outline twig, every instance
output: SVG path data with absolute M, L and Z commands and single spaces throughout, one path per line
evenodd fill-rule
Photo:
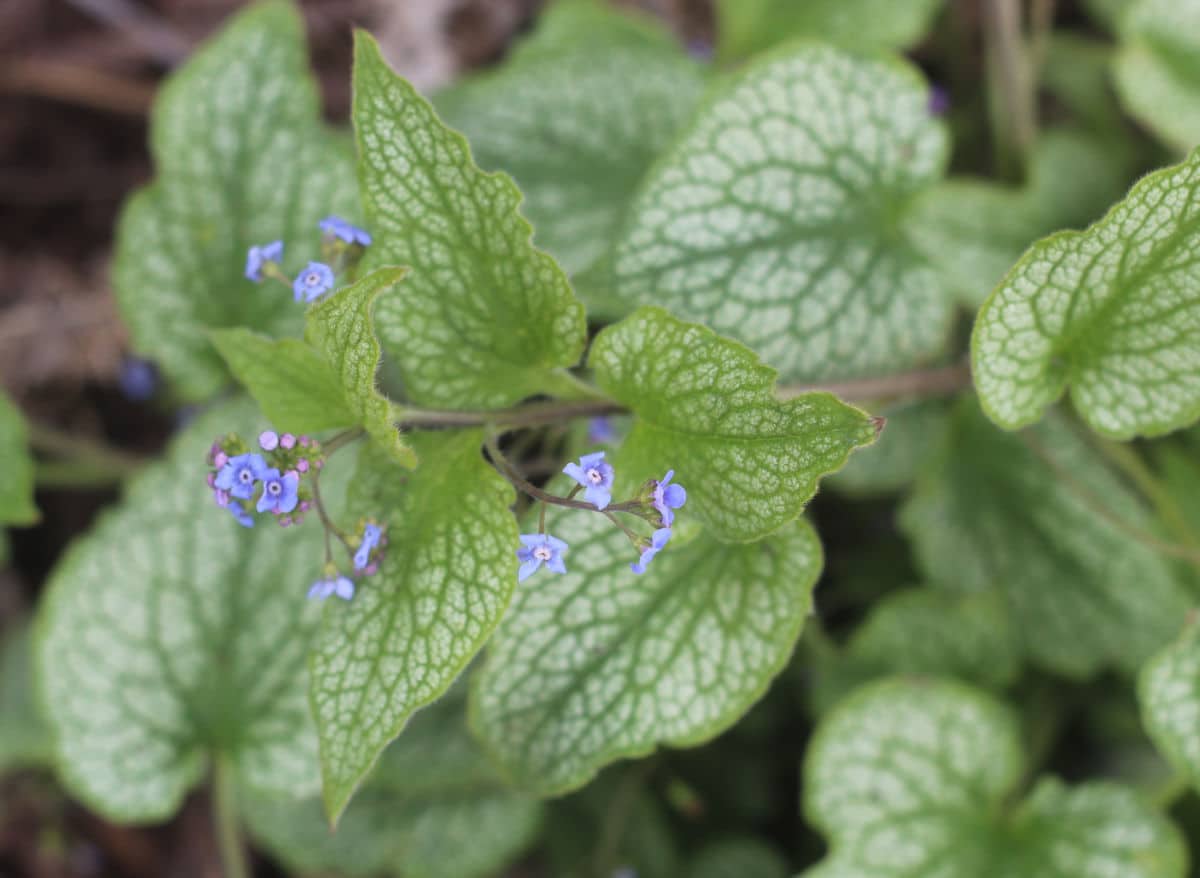
M 59 61 L 29 58 L 13 60 L 0 66 L 0 90 L 46 97 L 122 114 L 144 116 L 151 105 L 155 89 L 152 84 L 111 74 L 104 71 Z
M 983 0 L 984 22 L 983 32 L 987 61 L 993 133 L 1000 170 L 1006 176 L 1019 178 L 1023 172 L 1026 159 L 1036 137 L 1035 85 L 1021 27 L 1021 0 Z

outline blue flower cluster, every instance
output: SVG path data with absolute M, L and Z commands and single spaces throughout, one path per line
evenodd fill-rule
M 571 499 L 582 489 L 585 500 L 601 512 L 610 508 L 639 516 L 656 527 L 650 538 L 640 537 L 619 524 L 639 551 L 639 559 L 630 565 L 632 572 L 643 574 L 655 556 L 666 546 L 672 535 L 675 512 L 687 502 L 686 489 L 673 482 L 674 470 L 669 470 L 662 480 L 650 480 L 643 487 L 638 497 L 628 503 L 612 506 L 612 492 L 615 476 L 614 468 L 605 461 L 605 452 L 596 452 L 582 456 L 577 463 L 570 463 L 562 470 L 578 484 L 566 498 Z M 570 545 L 549 533 L 520 534 L 521 545 L 516 552 L 519 562 L 518 581 L 522 583 L 543 566 L 556 573 L 566 573 L 565 554 Z
M 335 268 L 350 268 L 357 263 L 365 248 L 373 242 L 368 232 L 339 217 L 330 215 L 317 223 L 323 234 L 322 261 L 311 261 L 291 280 L 281 268 L 285 244 L 280 239 L 263 245 L 252 245 L 247 252 L 244 275 L 247 279 L 258 283 L 269 277 L 291 285 L 295 302 L 313 303 L 331 291 L 335 284 Z
M 214 468 L 206 478 L 218 506 L 229 510 L 236 520 L 245 527 L 252 527 L 255 521 L 251 511 L 274 514 L 282 526 L 300 523 L 311 502 L 301 487 L 301 476 L 313 467 L 318 468 L 324 465 L 319 443 L 306 436 L 298 437 L 286 433 L 281 436 L 273 431 L 265 431 L 259 437 L 259 446 L 271 459 L 258 452 L 249 451 L 237 436 L 230 436 L 213 443 L 209 453 L 209 462 Z

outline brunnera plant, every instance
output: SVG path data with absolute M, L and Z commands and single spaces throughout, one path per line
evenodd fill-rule
M 1188 861 L 1186 837 L 1166 809 L 1200 775 L 1200 646 L 1190 612 L 1200 585 L 1200 465 L 1188 436 L 1134 446 L 1200 419 L 1200 278 L 1195 269 L 1200 153 L 1146 176 L 1098 220 L 1094 186 L 1119 192 L 1124 166 L 1096 150 L 1097 131 L 1055 131 L 1030 150 L 1024 187 L 947 177 L 952 139 L 920 71 L 894 54 L 926 30 L 936 3 L 893 1 L 860 37 L 831 4 L 719 3 L 727 60 L 766 50 L 718 77 L 649 23 L 582 1 L 560 3 L 502 67 L 427 99 L 389 68 L 372 36 L 355 34 L 351 139 L 322 123 L 297 11 L 271 0 L 243 12 L 168 81 L 152 114 L 157 179 L 127 202 L 120 225 L 113 281 L 137 350 L 158 362 L 179 399 L 206 404 L 165 456 L 132 479 L 121 503 L 70 549 L 6 668 L 30 659 L 49 744 L 0 733 L 0 757 L 49 759 L 69 793 L 114 821 L 161 821 L 209 777 L 228 870 L 245 873 L 238 836 L 244 829 L 292 869 L 458 877 L 493 873 L 537 838 L 550 796 L 612 797 L 626 810 L 651 807 L 597 774 L 614 763 L 708 743 L 736 724 L 791 667 L 815 675 L 815 731 L 803 764 L 803 815 L 829 846 L 810 876 L 1114 876 L 1182 878 Z M 875 598 L 842 645 L 813 616 L 823 545 L 805 510 L 824 480 L 849 496 L 905 491 L 898 515 L 919 582 Z M 1044 771 L 1048 686 L 1083 685 L 1106 671 L 1132 692 L 1163 775 L 1063 781 Z M 1140 0 L 1117 70 L 1132 112 L 1179 144 L 1192 128 L 1154 113 L 1139 68 L 1153 64 L 1162 4 Z M 32 474 L 20 414 L 0 399 L 0 522 L 32 521 Z M 733 842 L 699 855 L 686 874 L 787 874 L 771 850 Z M 974 316 L 968 373 L 955 318 L 994 287 Z M 1083 187 L 1062 172 L 1078 158 L 1097 173 Z M 29 688 L 5 682 L 2 703 L 27 704 Z M 807 39 L 773 46 L 776 19 Z M 1096 218 L 1086 230 L 1043 234 Z

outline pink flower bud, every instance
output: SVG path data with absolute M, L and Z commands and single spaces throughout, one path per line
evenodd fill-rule
M 221 507 L 225 507 L 229 503 L 230 497 L 229 493 L 227 491 L 220 489 L 214 489 L 214 500 L 216 504 Z
M 309 463 L 307 459 L 301 459 L 297 462 L 296 469 L 301 473 L 306 473 L 309 469 Z
M 378 570 L 378 564 L 375 562 L 373 562 L 367 566 L 364 571 L 365 575 L 374 575 Z
M 303 501 L 299 504 L 299 508 L 301 512 L 305 512 L 309 510 L 311 506 L 310 502 L 306 500 L 307 501 Z
M 297 441 L 295 435 L 288 433 L 286 433 L 279 437 L 279 445 L 283 448 L 289 450 L 295 447 Z
M 280 439 L 277 433 L 268 429 L 259 434 L 258 441 L 261 449 L 268 451 L 273 451 L 280 445 Z
M 213 457 L 213 464 L 218 468 L 223 468 L 228 461 L 228 456 L 224 451 L 218 450 Z
M 215 484 L 216 473 L 209 472 L 206 477 L 206 483 L 209 488 L 213 488 Z
M 298 440 L 301 447 L 308 448 L 312 440 L 306 435 L 301 435 Z
M 281 527 L 287 527 L 292 524 L 292 520 L 290 516 L 284 515 L 279 518 L 279 523 Z
M 324 465 L 324 459 L 319 459 L 315 461 L 315 465 L 317 469 L 322 469 Z

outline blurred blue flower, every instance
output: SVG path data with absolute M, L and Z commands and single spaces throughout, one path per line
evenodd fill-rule
M 347 602 L 353 598 L 355 591 L 355 584 L 347 577 L 341 574 L 318 580 L 312 584 L 308 592 L 309 599 L 323 600 L 334 594 Z
M 156 392 L 159 382 L 159 375 L 156 365 L 151 361 L 130 355 L 123 360 L 118 379 L 119 386 L 125 397 L 135 402 L 141 402 L 150 399 Z
M 605 509 L 611 501 L 611 491 L 614 479 L 614 471 L 611 465 L 604 461 L 605 452 L 601 451 L 582 456 L 578 464 L 570 463 L 564 467 L 563 472 L 572 478 L 585 489 L 584 496 L 587 501 L 592 503 L 599 509 Z
M 332 270 L 329 266 L 319 262 L 310 262 L 297 276 L 293 284 L 294 300 L 311 303 L 329 291 L 334 286 L 334 275 Z
M 630 565 L 633 572 L 639 574 L 644 573 L 648 565 L 667 543 L 671 539 L 672 532 L 670 528 L 662 528 L 655 531 L 648 546 L 642 550 L 639 560 Z
M 663 479 L 655 484 L 653 498 L 653 506 L 660 514 L 664 527 L 669 528 L 673 525 L 674 515 L 673 510 L 680 508 L 685 504 L 687 497 L 686 490 L 680 485 L 670 483 L 674 475 L 674 470 L 669 470 Z
M 522 534 L 519 538 L 523 546 L 515 552 L 521 563 L 518 575 L 519 582 L 523 582 L 544 564 L 550 570 L 562 574 L 567 572 L 562 554 L 568 549 L 568 544 L 564 541 L 547 534 Z
M 353 558 L 355 569 L 361 570 L 367 567 L 370 559 L 370 555 L 374 548 L 378 546 L 382 531 L 378 524 L 368 523 L 364 526 L 364 530 L 360 545 Z
M 263 479 L 268 471 L 275 472 L 269 469 L 265 461 L 260 455 L 253 453 L 246 453 L 228 459 L 217 474 L 214 483 L 215 487 L 226 491 L 233 497 L 240 499 L 249 499 L 253 493 L 256 482 Z
M 319 221 L 319 228 L 327 234 L 342 240 L 349 244 L 358 244 L 365 247 L 372 243 L 372 237 L 367 231 L 354 225 L 339 217 L 331 215 Z
M 241 502 L 231 498 L 226 503 L 225 508 L 228 509 L 238 523 L 244 527 L 251 528 L 254 526 L 254 520 L 252 516 L 244 507 Z
M 264 485 L 262 494 L 257 505 L 257 512 L 271 512 L 275 514 L 286 514 L 292 512 L 298 504 L 298 493 L 299 475 L 292 470 L 282 475 L 277 469 L 268 468 L 261 477 Z
M 267 244 L 251 246 L 247 252 L 244 274 L 247 279 L 260 283 L 262 279 L 262 270 L 266 263 L 271 262 L 279 263 L 283 258 L 284 245 L 282 241 L 278 240 Z

